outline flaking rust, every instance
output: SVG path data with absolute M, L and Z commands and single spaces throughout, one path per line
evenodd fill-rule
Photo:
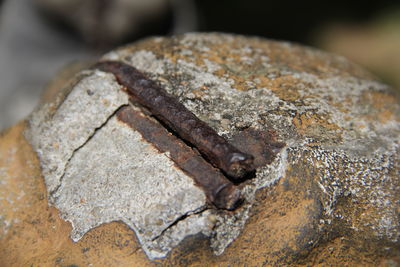
M 286 143 L 278 141 L 276 134 L 274 130 L 261 131 L 253 128 L 247 128 L 242 131 L 236 134 L 232 138 L 231 143 L 244 152 L 250 154 L 254 156 L 254 167 L 258 168 L 272 163 L 276 156 L 286 145 Z
M 132 107 L 128 106 L 123 108 L 116 113 L 119 120 L 125 123 L 140 133 L 144 139 L 151 143 L 162 153 L 168 152 L 170 158 L 174 161 L 177 166 L 194 179 L 195 182 L 202 188 L 210 202 L 219 208 L 231 210 L 237 207 L 240 202 L 240 192 L 237 187 L 232 184 L 220 171 L 212 166 L 207 162 L 196 152 L 175 136 L 170 134 L 162 125 L 155 120 L 145 115 Z
M 212 128 L 198 118 L 173 96 L 169 95 L 166 91 L 135 68 L 122 62 L 112 61 L 104 61 L 95 65 L 94 68 L 114 74 L 118 82 L 122 85 L 133 100 L 148 109 L 152 115 L 165 124 L 181 138 L 192 145 L 202 153 L 208 160 L 208 161 L 228 175 L 231 179 L 236 180 L 240 179 L 248 173 L 254 171 L 254 167 L 253 163 L 254 159 L 252 155 L 242 152 L 222 137 Z

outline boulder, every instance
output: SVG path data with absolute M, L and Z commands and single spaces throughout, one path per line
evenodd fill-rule
M 234 184 L 242 196 L 240 204 L 232 210 L 218 208 L 201 182 L 198 168 L 210 168 L 219 175 L 226 176 L 206 161 L 193 145 L 162 123 L 127 94 L 127 88 L 115 74 L 95 67 L 84 69 L 72 77 L 53 81 L 39 106 L 29 118 L 3 133 L 0 139 L 0 199 L 2 204 L 0 214 L 0 262 L 7 266 L 90 266 L 138 266 L 245 265 L 254 266 L 284 264 L 301 265 L 391 265 L 399 263 L 400 210 L 399 147 L 400 110 L 399 99 L 395 92 L 367 72 L 342 57 L 290 43 L 219 33 L 193 33 L 178 36 L 150 38 L 109 52 L 99 62 L 117 61 L 134 67 L 179 101 L 190 111 L 236 147 L 254 156 L 255 171 Z M 191 159 L 196 157 L 202 162 L 188 170 L 182 167 L 182 153 Z M 136 120 L 128 122 L 122 115 L 125 111 L 135 115 Z M 160 136 L 164 138 L 162 144 L 153 141 Z

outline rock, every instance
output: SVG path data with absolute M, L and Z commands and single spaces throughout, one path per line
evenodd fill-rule
M 52 86 L 52 90 L 59 90 L 59 94 L 50 93 L 28 120 L 15 126 L 3 134 L 0 140 L 1 199 L 2 203 L 1 220 L 2 225 L 0 259 L 7 265 L 88 265 L 92 263 L 109 266 L 196 265 L 243 265 L 310 264 L 388 265 L 399 262 L 399 108 L 398 99 L 394 92 L 363 70 L 341 57 L 293 44 L 225 34 L 203 34 L 196 33 L 168 38 L 151 38 L 106 54 L 102 60 L 118 60 L 134 66 L 162 86 L 202 120 L 241 149 L 254 155 L 257 168 L 253 178 L 239 184 L 245 202 L 233 212 L 213 208 L 203 190 L 195 184 L 192 178 L 175 164 L 170 153 L 157 150 L 142 134 L 118 118 L 121 108 L 140 109 L 128 105 L 128 98 L 112 74 L 93 69 L 83 70 L 63 87 Z

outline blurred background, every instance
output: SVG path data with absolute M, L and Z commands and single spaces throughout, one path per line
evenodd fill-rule
M 312 46 L 344 56 L 368 69 L 383 81 L 396 88 L 400 88 L 400 2 L 392 0 L 368 1 L 334 1 L 330 2 L 313 0 L 305 1 L 231 0 L 84 0 L 0 0 L 0 130 L 10 126 L 27 115 L 36 106 L 41 93 L 46 84 L 65 66 L 92 59 L 115 47 L 147 36 L 178 34 L 191 31 L 218 31 L 260 36 L 273 39 L 286 40 Z

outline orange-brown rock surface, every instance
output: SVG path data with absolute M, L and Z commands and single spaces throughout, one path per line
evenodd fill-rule
M 239 185 L 245 198 L 244 204 L 234 211 L 217 210 L 208 204 L 202 192 L 187 175 L 173 165 L 165 153 L 159 153 L 137 133 L 115 119 L 115 111 L 128 104 L 120 86 L 111 74 L 95 70 L 85 70 L 69 81 L 55 81 L 42 104 L 27 120 L 2 133 L 0 140 L 0 266 L 207 266 L 264 266 L 280 264 L 305 265 L 347 265 L 392 266 L 399 262 L 400 209 L 399 151 L 399 99 L 391 90 L 358 67 L 340 57 L 292 44 L 224 34 L 188 34 L 169 38 L 152 38 L 108 53 L 104 58 L 123 61 L 141 70 L 181 101 L 192 112 L 238 146 L 253 148 L 247 130 L 267 132 L 269 137 L 285 145 L 267 165 L 260 165 L 251 179 Z M 262 147 L 253 153 L 264 154 Z

